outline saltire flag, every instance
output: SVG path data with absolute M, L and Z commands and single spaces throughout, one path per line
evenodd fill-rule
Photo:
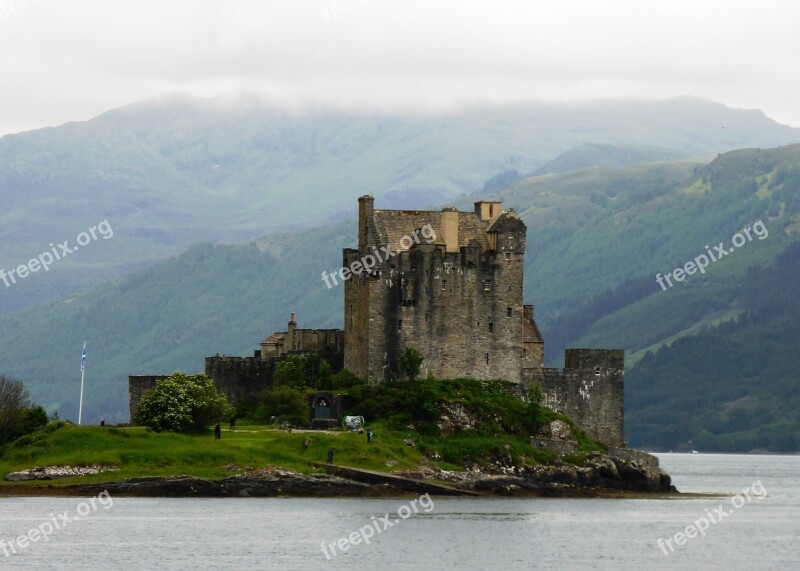
M 81 360 L 81 371 L 83 372 L 85 368 L 86 354 L 86 342 L 84 342 Z

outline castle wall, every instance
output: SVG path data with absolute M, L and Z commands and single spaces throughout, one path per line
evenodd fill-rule
M 567 415 L 582 429 L 590 435 L 609 446 L 624 446 L 623 434 L 624 422 L 624 351 L 620 349 L 609 350 L 597 349 L 566 349 L 565 354 L 565 368 L 561 371 L 551 368 L 537 369 L 527 369 L 525 373 L 527 382 L 539 382 L 542 390 L 542 404 Z
M 145 393 L 153 389 L 158 381 L 168 378 L 169 375 L 129 375 L 129 423 L 134 425 L 139 403 Z
M 258 398 L 261 393 L 272 385 L 274 369 L 276 359 L 262 359 L 255 357 L 234 357 L 226 356 L 220 357 L 213 356 L 205 358 L 205 374 L 214 380 L 216 389 L 226 395 L 230 404 L 235 407 L 250 402 Z

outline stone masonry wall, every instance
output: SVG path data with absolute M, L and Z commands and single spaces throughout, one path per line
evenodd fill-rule
M 376 265 L 371 273 L 362 272 L 345 281 L 345 367 L 358 376 L 380 382 L 398 378 L 398 360 L 406 348 L 414 348 L 424 356 L 422 377 L 429 373 L 440 378 L 464 377 L 484 380 L 501 379 L 517 382 L 522 381 L 523 267 L 525 244 L 525 224 L 515 216 L 501 215 L 492 228 L 494 250 L 486 250 L 476 241 L 453 252 L 447 251 L 440 235 L 438 243 L 419 242 Z M 346 268 L 383 245 L 371 222 L 371 206 L 360 200 L 359 248 L 344 250 L 343 262 Z M 463 219 L 476 217 L 459 212 L 459 225 Z
M 620 349 L 611 350 L 595 349 L 568 349 L 565 353 L 565 367 L 563 371 L 544 367 L 540 372 L 532 369 L 526 370 L 527 382 L 540 382 L 542 391 L 542 404 L 567 415 L 584 431 L 609 446 L 624 446 L 623 435 L 624 413 L 624 351 Z
M 228 356 L 218 357 L 211 356 L 205 358 L 205 374 L 214 380 L 216 389 L 226 395 L 230 404 L 235 407 L 258 398 L 261 393 L 272 385 L 274 366 L 276 359 L 263 359 L 256 357 L 232 357 Z

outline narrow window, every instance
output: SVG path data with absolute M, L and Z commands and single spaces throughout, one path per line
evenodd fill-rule
M 486 353 L 485 357 L 486 361 L 487 366 L 489 363 L 489 353 Z
M 441 290 L 446 290 L 446 280 L 442 280 Z
M 403 322 L 402 320 L 398 320 L 398 330 L 402 330 L 402 326 Z
M 491 322 L 489 322 L 489 331 L 490 333 L 493 332 L 493 323 Z
M 511 307 L 507 307 L 507 317 L 511 317 L 512 315 L 512 309 Z
M 425 320 L 427 323 L 428 319 L 428 314 L 426 311 L 425 316 Z
M 483 285 L 484 291 L 490 291 L 491 289 L 491 281 L 489 280 L 484 280 Z
M 523 359 L 527 358 L 527 349 L 523 348 Z

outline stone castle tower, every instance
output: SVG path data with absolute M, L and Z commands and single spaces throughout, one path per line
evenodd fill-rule
M 361 196 L 359 200 L 359 224 L 358 249 L 343 249 L 344 267 L 356 269 L 345 283 L 344 316 L 345 342 L 344 367 L 361 378 L 382 381 L 400 378 L 398 360 L 406 348 L 416 349 L 424 356 L 422 377 L 429 373 L 438 378 L 464 377 L 482 380 L 503 379 L 519 383 L 523 381 L 525 369 L 542 370 L 543 341 L 533 318 L 533 306 L 523 304 L 523 279 L 526 226 L 513 211 L 504 212 L 499 201 L 477 201 L 473 212 L 460 212 L 452 207 L 439 211 L 397 210 L 375 210 L 373 196 Z

